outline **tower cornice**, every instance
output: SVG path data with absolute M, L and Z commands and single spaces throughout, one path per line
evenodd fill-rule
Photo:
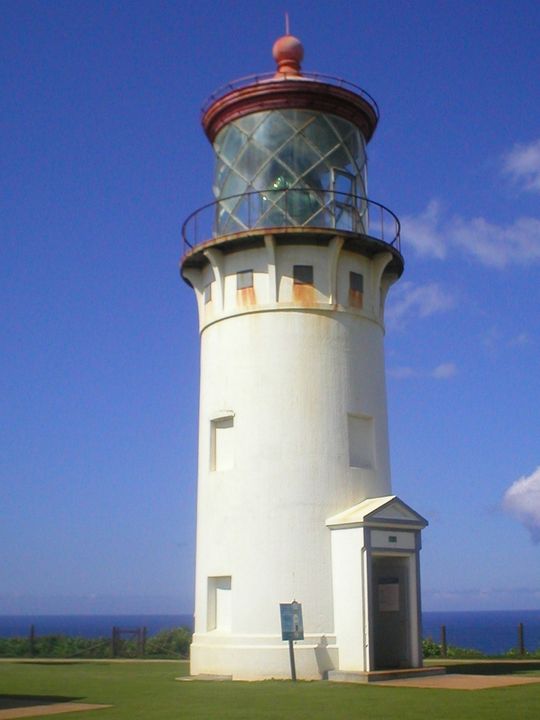
M 354 86 L 355 91 L 344 87 L 345 81 L 335 78 L 326 78 L 334 82 L 325 82 L 320 75 L 304 74 L 300 76 L 274 75 L 268 76 L 254 76 L 243 80 L 250 84 L 236 87 L 232 84 L 233 89 L 221 96 L 219 90 L 203 108 L 202 125 L 209 140 L 213 142 L 219 131 L 227 124 L 233 120 L 255 112 L 279 109 L 307 109 L 337 115 L 351 122 L 359 128 L 367 142 L 371 139 L 378 122 L 378 110 L 375 101 L 364 91 Z

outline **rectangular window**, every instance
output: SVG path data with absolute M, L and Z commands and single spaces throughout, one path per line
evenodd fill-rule
M 293 265 L 293 279 L 294 285 L 313 285 L 313 266 L 303 265 Z
M 349 446 L 349 461 L 351 467 L 366 468 L 372 468 L 374 464 L 374 458 L 373 418 L 369 417 L 353 415 L 348 415 L 348 422 Z
M 336 200 L 342 203 L 353 204 L 349 196 L 355 194 L 355 176 L 345 171 L 335 168 L 331 168 L 332 178 L 332 188 L 337 195 Z
M 240 290 L 253 287 L 253 270 L 245 270 L 237 272 L 237 290 Z
M 231 576 L 208 577 L 207 627 L 208 631 L 214 630 L 224 632 L 230 632 L 232 625 L 231 581 Z
M 234 451 L 233 440 L 234 420 L 233 416 L 230 416 L 222 418 L 211 420 L 211 448 L 210 469 L 213 471 L 223 471 L 230 470 L 234 464 Z
M 358 308 L 363 308 L 363 275 L 355 272 L 350 272 L 349 301 L 349 305 Z
M 363 275 L 359 273 L 354 272 L 350 272 L 350 289 L 356 292 L 363 293 Z

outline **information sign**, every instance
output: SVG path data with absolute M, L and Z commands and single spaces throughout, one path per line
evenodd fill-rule
M 291 641 L 304 639 L 304 635 L 302 615 L 302 608 L 301 603 L 294 601 L 291 603 L 280 603 L 282 639 Z

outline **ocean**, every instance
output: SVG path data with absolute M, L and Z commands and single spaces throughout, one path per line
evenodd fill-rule
M 466 648 L 474 648 L 489 654 L 503 653 L 517 646 L 519 622 L 524 624 L 525 647 L 530 651 L 540 649 L 540 610 L 518 611 L 448 612 L 423 612 L 423 636 L 439 641 L 441 625 L 446 625 L 448 644 Z M 183 626 L 193 629 L 193 616 L 188 614 L 168 615 L 149 615 L 0 615 L 0 637 L 27 636 L 31 625 L 34 625 L 36 635 L 62 634 L 89 638 L 110 636 L 114 625 L 127 630 L 145 626 L 150 636 L 162 630 Z
M 147 627 L 147 635 L 152 635 L 162 630 L 183 626 L 193 629 L 193 616 L 185 614 L 171 615 L 161 615 L 142 614 L 138 615 L 0 615 L 0 637 L 28 636 L 30 625 L 34 625 L 36 635 L 44 635 L 61 634 L 88 638 L 105 637 L 111 636 L 113 626 L 118 627 L 123 630 L 135 629 L 139 627 Z
M 441 625 L 446 625 L 447 644 L 465 648 L 473 648 L 488 654 L 500 654 L 518 646 L 518 624 L 523 622 L 525 647 L 530 651 L 540 649 L 540 610 L 523 610 L 519 611 L 499 611 L 423 612 L 423 636 L 433 638 L 436 642 L 440 642 L 440 631 Z

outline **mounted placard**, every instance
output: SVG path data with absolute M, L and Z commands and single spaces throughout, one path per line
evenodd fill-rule
M 292 603 L 281 603 L 280 605 L 282 640 L 289 640 L 291 641 L 304 639 L 304 635 L 302 613 L 302 605 L 294 600 Z

